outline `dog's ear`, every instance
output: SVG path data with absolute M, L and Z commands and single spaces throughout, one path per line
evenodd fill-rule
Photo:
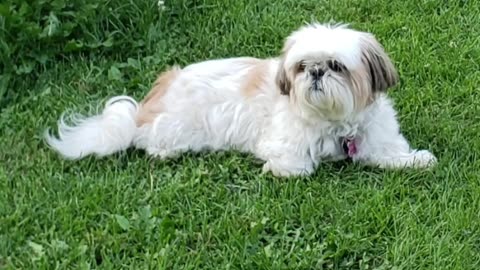
M 284 67 L 284 61 L 283 56 L 279 63 L 278 70 L 276 76 L 276 81 L 278 87 L 279 87 L 281 95 L 289 95 L 290 93 L 291 87 L 291 83 L 289 79 L 288 78 L 287 73 Z
M 364 33 L 361 40 L 362 60 L 363 63 L 370 76 L 372 88 L 372 92 L 382 92 L 394 86 L 398 83 L 398 74 L 390 58 L 384 50 L 380 43 L 376 39 L 372 34 L 368 33 Z
M 285 68 L 285 58 L 295 41 L 291 37 L 286 40 L 282 50 L 282 53 L 280 57 L 280 62 L 278 68 L 278 70 L 276 76 L 276 82 L 279 88 L 282 95 L 289 95 L 291 90 L 291 83 L 287 75 L 287 72 Z

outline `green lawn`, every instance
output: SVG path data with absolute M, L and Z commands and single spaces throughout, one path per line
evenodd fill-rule
M 393 1 L 338 0 L 334 1 L 306 0 L 179 0 L 166 2 L 166 8 L 152 25 L 135 25 L 145 46 L 126 48 L 120 54 L 93 53 L 59 58 L 54 66 L 36 69 L 34 76 L 16 77 L 15 88 L 8 89 L 11 99 L 3 108 L 0 117 L 0 269 L 350 269 L 480 269 L 480 88 L 480 5 L 474 1 L 439 1 L 417 0 Z M 233 152 L 184 155 L 174 160 L 162 161 L 150 158 L 140 151 L 130 151 L 103 159 L 89 158 L 75 162 L 63 160 L 48 149 L 42 139 L 44 128 L 54 127 L 59 116 L 68 107 L 84 113 L 96 111 L 88 103 L 101 104 L 110 96 L 125 93 L 140 99 L 146 94 L 157 72 L 174 63 L 183 65 L 206 59 L 246 55 L 264 58 L 278 54 L 284 37 L 302 24 L 313 20 L 351 23 L 353 27 L 374 33 L 389 52 L 399 70 L 402 83 L 390 93 L 398 110 L 403 132 L 415 147 L 431 149 L 439 159 L 439 166 L 429 171 L 386 171 L 364 167 L 346 162 L 322 165 L 314 176 L 287 180 L 261 174 L 261 165 L 251 156 Z

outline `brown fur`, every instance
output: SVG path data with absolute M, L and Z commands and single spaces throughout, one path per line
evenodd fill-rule
M 382 92 L 396 85 L 398 81 L 398 74 L 393 64 L 388 56 L 385 52 L 383 48 L 376 40 L 371 34 L 366 34 L 366 38 L 362 39 L 362 49 L 363 53 L 362 58 L 363 64 L 367 67 L 369 75 L 371 82 L 372 92 Z
M 284 67 L 284 56 L 282 56 L 277 74 L 276 78 L 277 86 L 279 87 L 281 95 L 290 95 L 291 87 L 291 83 L 287 75 L 287 73 Z
M 373 102 L 375 98 L 375 93 L 372 91 L 371 86 L 365 78 L 368 78 L 369 75 L 366 69 L 362 69 L 357 72 L 351 73 L 350 77 L 352 84 L 352 90 L 355 97 L 355 108 L 357 111 L 361 111 Z
M 141 126 L 147 123 L 151 123 L 154 119 L 162 110 L 162 104 L 161 99 L 165 94 L 168 90 L 173 81 L 178 77 L 182 70 L 179 67 L 175 67 L 171 69 L 164 72 L 159 75 L 153 85 L 151 90 L 143 100 L 141 104 L 139 112 L 137 116 L 137 126 Z
M 265 79 L 268 68 L 268 60 L 257 60 L 250 69 L 247 74 L 245 78 L 245 82 L 242 86 L 241 92 L 244 96 L 249 97 L 256 96 L 259 92 L 261 86 Z
M 350 74 L 355 98 L 355 106 L 357 111 L 361 111 L 367 106 L 371 104 L 375 99 L 378 93 L 383 92 L 397 84 L 398 80 L 398 74 L 392 62 L 382 47 L 371 34 L 366 34 L 362 41 L 362 56 L 363 68 L 354 73 Z M 365 80 L 365 78 L 369 78 L 369 80 Z
M 287 39 L 282 50 L 282 53 L 280 57 L 280 62 L 276 78 L 277 86 L 279 87 L 281 95 L 289 95 L 291 90 L 291 82 L 284 67 L 285 57 L 289 50 L 291 49 L 295 42 L 291 39 Z

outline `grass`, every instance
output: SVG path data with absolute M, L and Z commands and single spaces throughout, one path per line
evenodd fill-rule
M 437 1 L 415 0 L 396 1 L 242 0 L 166 1 L 167 9 L 160 14 L 154 24 L 134 28 L 143 32 L 145 48 L 124 48 L 120 54 L 88 54 L 59 58 L 53 67 L 35 70 L 35 76 L 16 77 L 15 88 L 8 89 L 11 98 L 0 115 L 0 268 L 11 269 L 284 269 L 480 269 L 480 138 L 480 90 L 480 55 L 478 34 L 480 30 L 480 6 L 474 1 Z M 162 161 L 150 158 L 140 151 L 130 151 L 102 159 L 90 158 L 74 162 L 62 160 L 47 148 L 41 137 L 45 128 L 54 126 L 60 114 L 69 107 L 84 113 L 93 111 L 85 105 L 92 102 L 99 105 L 109 96 L 125 93 L 140 99 L 148 90 L 157 72 L 174 63 L 184 64 L 214 58 L 247 55 L 261 57 L 276 55 L 281 47 L 283 38 L 300 25 L 313 20 L 351 23 L 353 27 L 374 33 L 390 53 L 401 75 L 401 84 L 391 94 L 399 113 L 402 130 L 414 146 L 431 149 L 439 158 L 439 166 L 429 171 L 386 171 L 354 165 L 345 162 L 322 165 L 314 176 L 284 180 L 261 174 L 261 165 L 250 156 L 234 152 L 186 154 L 174 160 Z

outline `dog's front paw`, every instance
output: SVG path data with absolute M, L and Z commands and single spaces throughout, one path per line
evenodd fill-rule
M 413 168 L 426 168 L 434 166 L 437 162 L 436 157 L 430 152 L 426 150 L 415 150 L 407 154 L 394 155 L 393 157 L 383 157 L 375 161 L 374 164 L 376 164 L 382 168 L 396 169 Z
M 312 169 L 306 168 L 301 169 L 289 167 L 285 167 L 279 166 L 269 161 L 270 162 L 266 162 L 263 166 L 262 172 L 265 173 L 271 172 L 274 176 L 279 177 L 286 177 L 301 176 L 305 176 L 311 174 L 313 171 L 313 167 Z
M 417 150 L 413 155 L 412 160 L 412 166 L 418 168 L 422 168 L 431 167 L 437 164 L 437 159 L 430 151 L 426 150 Z

